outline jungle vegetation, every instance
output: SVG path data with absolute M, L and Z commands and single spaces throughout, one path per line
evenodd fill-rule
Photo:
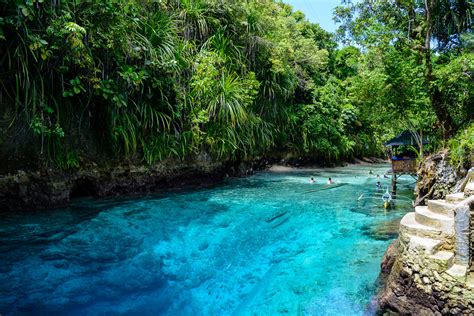
M 420 131 L 432 137 L 432 146 L 453 146 L 462 152 L 472 145 L 474 40 L 472 32 L 472 2 L 461 0 L 346 1 L 334 11 L 341 26 L 336 34 L 330 34 L 285 3 L 272 0 L 139 0 L 117 1 L 53 0 L 7 0 L 0 3 L 0 113 L 0 157 L 4 161 L 29 161 L 36 166 L 47 166 L 65 170 L 77 168 L 86 162 L 115 160 L 151 164 L 167 159 L 188 159 L 203 154 L 217 160 L 240 160 L 269 155 L 289 153 L 322 161 L 339 161 L 365 155 L 378 155 L 383 151 L 382 142 L 404 129 Z M 459 141 L 450 140 L 457 132 Z

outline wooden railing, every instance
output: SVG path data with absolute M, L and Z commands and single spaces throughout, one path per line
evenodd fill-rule
M 412 158 L 408 158 L 406 159 L 396 160 L 392 160 L 392 172 L 399 173 L 416 173 L 417 167 L 416 163 L 416 159 Z

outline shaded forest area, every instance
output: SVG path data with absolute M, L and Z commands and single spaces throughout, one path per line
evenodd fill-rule
M 294 12 L 291 6 L 272 0 L 225 1 L 221 0 L 144 0 L 116 1 L 7 0 L 0 4 L 0 134 L 0 172 L 9 172 L 20 168 L 33 170 L 44 168 L 75 170 L 92 163 L 105 165 L 120 162 L 151 165 L 166 159 L 189 160 L 199 157 L 221 161 L 242 161 L 264 156 L 292 155 L 296 157 L 309 157 L 320 162 L 338 162 L 360 156 L 383 154 L 382 142 L 403 130 L 421 131 L 431 139 L 431 149 L 451 146 L 453 164 L 462 165 L 474 145 L 473 101 L 474 38 L 472 31 L 472 3 L 468 1 L 369 1 L 342 5 L 335 10 L 335 17 L 341 26 L 336 34 L 327 33 L 319 25 L 310 23 L 301 12 Z

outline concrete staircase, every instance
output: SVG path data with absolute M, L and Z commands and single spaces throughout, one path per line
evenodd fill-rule
M 429 200 L 427 206 L 417 206 L 414 212 L 409 213 L 404 216 L 400 223 L 400 240 L 402 244 L 409 249 L 423 253 L 430 262 L 430 266 L 435 267 L 437 272 L 445 272 L 457 279 L 465 282 L 473 278 L 469 273 L 469 269 L 468 265 L 460 263 L 456 258 L 455 249 L 456 242 L 455 231 L 455 210 L 457 205 L 467 199 L 474 191 L 474 182 L 470 182 L 465 185 L 464 192 L 447 195 L 446 200 Z M 468 284 L 472 283 L 474 288 L 474 282 L 467 282 Z

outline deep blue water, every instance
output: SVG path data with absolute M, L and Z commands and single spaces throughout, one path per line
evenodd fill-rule
M 30 314 L 103 315 L 113 314 L 142 315 L 360 315 L 372 313 L 367 309 L 376 289 L 380 262 L 386 248 L 395 236 L 389 227 L 410 208 L 408 201 L 399 201 L 395 210 L 384 212 L 379 199 L 357 199 L 363 193 L 367 196 L 375 192 L 376 175 L 368 176 L 369 167 L 347 167 L 332 169 L 299 170 L 292 172 L 267 172 L 243 179 L 230 179 L 224 185 L 212 188 L 135 199 L 109 200 L 81 200 L 66 209 L 30 214 L 2 214 L 0 220 L 0 315 Z M 388 165 L 370 166 L 377 173 L 384 173 Z M 329 176 L 342 185 L 327 186 L 325 182 Z M 411 196 L 411 189 L 400 184 L 404 195 Z M 309 176 L 316 176 L 317 184 L 308 184 Z M 401 180 L 405 185 L 414 182 L 411 178 Z M 389 185 L 389 179 L 382 179 L 385 185 Z

